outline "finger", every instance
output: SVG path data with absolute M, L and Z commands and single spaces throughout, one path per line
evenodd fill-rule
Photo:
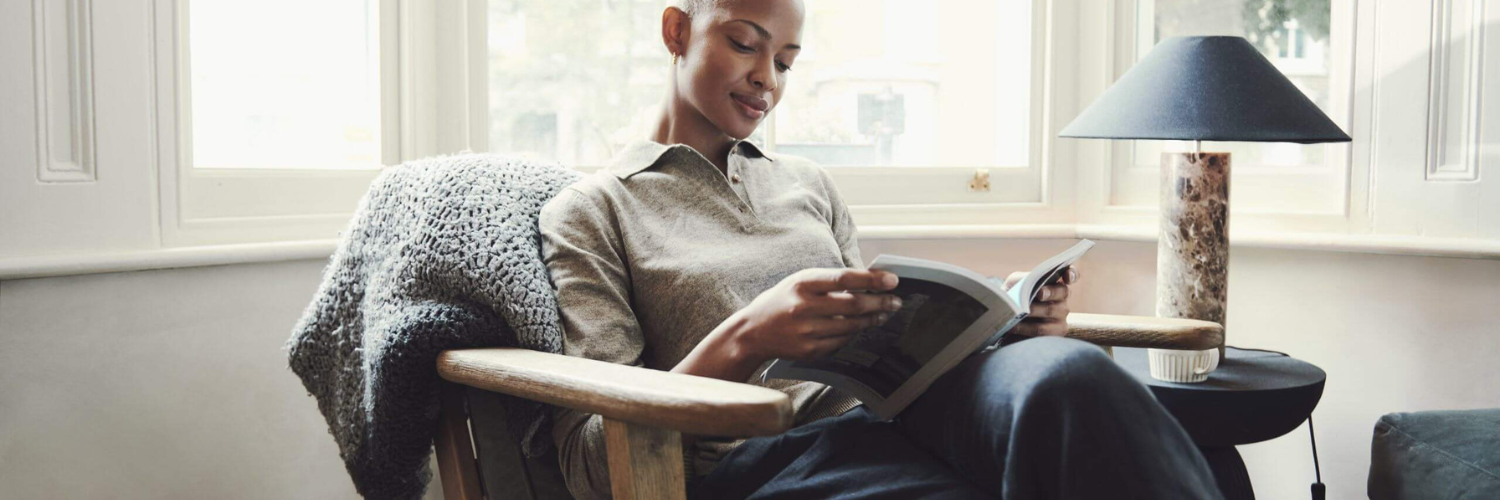
M 1069 311 L 1066 302 L 1034 302 L 1031 307 L 1031 311 L 1028 318 L 1049 319 L 1065 319 Z
M 1040 302 L 1052 302 L 1063 301 L 1068 298 L 1070 292 L 1068 285 L 1056 284 L 1043 286 L 1038 299 Z
M 1074 266 L 1070 266 L 1060 275 L 1058 282 L 1066 285 L 1070 285 L 1076 283 L 1080 277 L 1079 271 Z
M 895 288 L 899 278 L 894 274 L 886 271 L 862 269 L 817 269 L 805 271 L 806 275 L 794 284 L 794 289 L 799 292 L 811 294 L 861 290 L 886 291 Z
M 854 316 L 880 312 L 893 312 L 900 309 L 901 301 L 899 297 L 893 294 L 868 293 L 856 292 L 832 292 L 828 294 L 807 299 L 811 305 L 809 312 L 818 315 L 835 315 Z
M 1017 325 L 1010 333 L 1028 337 L 1049 336 L 1066 336 L 1067 332 L 1067 322 L 1060 320 L 1029 317 Z
M 843 335 L 845 336 L 828 337 L 809 340 L 804 346 L 804 350 L 802 359 L 809 360 L 820 358 L 829 355 L 845 345 L 852 339 L 852 335 Z
M 1050 320 L 1038 323 L 1037 331 L 1039 336 L 1049 336 L 1062 337 L 1067 335 L 1067 323 L 1062 320 Z
M 1029 274 L 1028 272 L 1013 272 L 1005 279 L 1005 288 L 1008 290 L 1016 284 L 1024 280 Z
M 889 320 L 889 313 L 876 313 L 867 315 L 821 318 L 809 319 L 811 336 L 817 338 L 848 336 L 852 334 L 884 323 Z

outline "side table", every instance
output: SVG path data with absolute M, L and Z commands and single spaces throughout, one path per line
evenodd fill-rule
M 1246 468 L 1235 446 L 1269 440 L 1294 430 L 1307 420 L 1321 398 L 1326 378 L 1325 372 L 1312 364 L 1274 352 L 1227 348 L 1217 370 L 1211 373 L 1207 381 L 1193 384 L 1166 382 L 1150 377 L 1146 348 L 1117 348 L 1113 350 L 1116 362 L 1149 388 L 1161 404 L 1176 418 L 1203 453 L 1213 471 L 1226 500 L 1254 500 L 1254 495 Z

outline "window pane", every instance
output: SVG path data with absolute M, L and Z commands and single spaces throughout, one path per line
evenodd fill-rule
M 268 168 L 335 169 L 379 168 L 380 160 L 378 41 L 377 0 L 259 0 L 252 2 L 221 0 L 196 0 L 189 4 L 189 50 L 191 55 L 192 165 L 198 168 Z
M 911 0 L 822 0 L 807 3 L 803 49 L 789 79 L 788 87 L 776 116 L 776 150 L 806 156 L 826 165 L 980 166 L 1022 166 L 1028 164 L 1031 92 L 1031 14 L 1029 1 L 957 0 L 934 2 Z
M 1326 113 L 1331 113 L 1330 56 L 1330 0 L 1155 0 L 1141 2 L 1142 14 L 1152 13 L 1140 16 L 1141 29 L 1154 31 L 1153 43 L 1172 36 L 1228 35 L 1245 37 L 1295 85 Z M 1285 143 L 1204 142 L 1204 151 L 1232 152 L 1234 167 L 1323 165 L 1326 146 Z M 1162 147 L 1161 141 L 1137 141 L 1135 149 L 1135 164 L 1157 165 Z M 1143 58 L 1149 51 L 1149 47 L 1137 47 L 1137 53 Z
M 541 0 L 489 0 L 488 24 L 490 151 L 525 155 L 554 160 L 573 167 L 606 165 L 615 150 L 631 140 L 648 136 L 647 122 L 663 100 L 668 87 L 671 57 L 661 42 L 660 19 L 667 2 L 660 0 L 627 0 L 604 2 Z M 763 134 L 758 130 L 750 139 L 763 144 Z

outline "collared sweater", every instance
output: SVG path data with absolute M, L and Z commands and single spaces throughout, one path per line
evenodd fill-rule
M 564 189 L 544 207 L 539 218 L 543 257 L 556 287 L 566 355 L 670 371 L 720 323 L 787 276 L 807 268 L 863 268 L 851 216 L 829 175 L 818 164 L 792 155 L 768 154 L 743 139 L 732 146 L 725 173 L 691 147 L 640 140 L 626 146 L 607 168 Z M 554 415 L 553 435 L 564 477 L 573 496 L 586 500 L 611 496 L 601 416 L 560 408 Z M 782 391 L 790 397 L 795 411 L 794 426 L 843 413 L 859 403 L 848 395 L 815 382 L 760 379 L 764 366 L 747 382 Z M 684 452 L 689 479 L 704 475 L 740 441 L 703 439 Z

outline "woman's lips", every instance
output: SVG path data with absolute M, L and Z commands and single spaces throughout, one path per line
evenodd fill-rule
M 769 106 L 765 100 L 755 97 L 735 93 L 731 93 L 731 96 L 743 113 L 752 119 L 759 119 L 764 115 Z

